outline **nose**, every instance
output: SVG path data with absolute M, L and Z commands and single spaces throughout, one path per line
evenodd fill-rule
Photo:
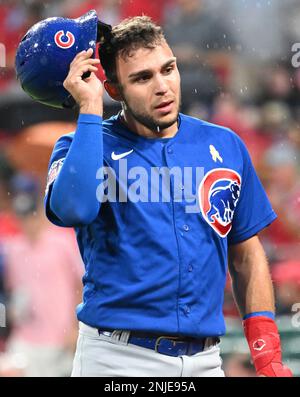
M 163 95 L 167 93 L 168 89 L 168 85 L 163 75 L 157 75 L 155 79 L 155 94 L 158 95 Z

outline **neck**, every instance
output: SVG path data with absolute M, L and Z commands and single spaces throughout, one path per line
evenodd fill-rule
M 126 125 L 129 130 L 143 137 L 151 139 L 160 138 L 170 138 L 176 135 L 178 128 L 178 121 L 175 122 L 169 127 L 162 129 L 153 130 L 142 124 L 134 118 L 131 114 L 127 112 L 123 109 L 120 114 L 120 118 L 122 123 Z

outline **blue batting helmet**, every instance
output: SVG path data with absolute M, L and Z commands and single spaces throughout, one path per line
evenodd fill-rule
M 16 54 L 15 64 L 17 76 L 24 91 L 32 98 L 37 101 L 50 106 L 58 108 L 70 108 L 74 106 L 75 102 L 68 92 L 63 86 L 63 82 L 67 76 L 70 64 L 78 52 L 93 48 L 95 57 L 96 42 L 101 40 L 100 27 L 104 27 L 107 29 L 112 27 L 99 21 L 95 10 L 90 11 L 77 19 L 71 19 L 60 17 L 49 18 L 39 22 L 32 27 L 25 35 L 19 45 Z

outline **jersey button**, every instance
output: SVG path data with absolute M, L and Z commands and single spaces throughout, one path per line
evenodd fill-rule
M 188 315 L 189 314 L 191 309 L 190 308 L 189 306 L 185 306 L 184 309 L 185 314 Z
M 190 230 L 189 226 L 185 224 L 183 227 L 184 231 L 188 232 Z
M 191 265 L 189 265 L 188 270 L 190 272 L 194 271 L 193 270 L 193 266 Z
M 170 155 L 171 154 L 173 153 L 173 149 L 169 147 L 168 146 L 167 151 Z

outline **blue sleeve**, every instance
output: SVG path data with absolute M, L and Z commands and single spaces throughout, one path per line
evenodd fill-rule
M 228 236 L 228 244 L 235 244 L 246 240 L 256 234 L 275 220 L 277 216 L 273 210 L 265 191 L 258 177 L 254 168 L 248 152 L 243 142 L 237 137 L 243 161 L 242 184 L 241 191 L 238 203 L 234 214 L 232 228 Z
M 97 183 L 96 174 L 103 163 L 103 148 L 102 125 L 102 118 L 98 116 L 94 115 L 81 114 L 78 119 L 76 133 L 63 136 L 58 140 L 53 150 L 49 164 L 45 201 L 46 215 L 51 222 L 59 226 L 70 227 L 83 226 L 91 223 L 96 217 L 100 208 L 100 204 L 96 197 Z

